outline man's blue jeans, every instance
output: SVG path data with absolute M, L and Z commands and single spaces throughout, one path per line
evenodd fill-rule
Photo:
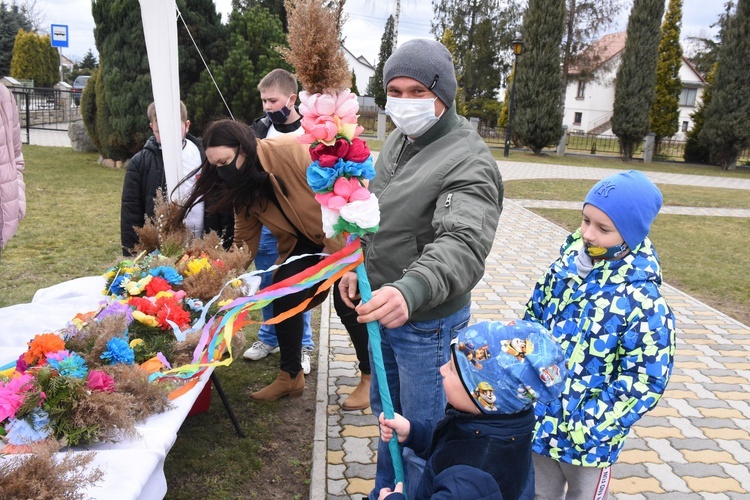
M 267 228 L 263 226 L 258 252 L 254 260 L 256 269 L 260 270 L 267 269 L 275 263 L 278 258 L 277 240 Z M 274 325 L 261 325 L 258 334 L 258 339 L 263 342 L 274 347 L 278 346 L 278 342 Z M 303 314 L 303 321 L 304 325 L 302 341 L 302 346 L 307 347 L 314 348 L 314 343 L 312 337 L 311 322 L 311 312 L 308 311 Z M 272 284 L 273 272 L 263 273 L 261 281 L 260 288 L 264 288 Z M 273 317 L 273 305 L 270 304 L 262 308 L 262 316 L 264 321 Z
M 470 305 L 444 318 L 429 321 L 409 322 L 398 328 L 390 329 L 380 326 L 383 359 L 395 411 L 409 420 L 428 422 L 433 428 L 444 415 L 446 400 L 439 369 L 450 357 L 450 343 L 468 324 L 470 316 Z M 381 488 L 386 487 L 393 488 L 395 477 L 391 458 L 387 443 L 379 441 L 375 485 L 369 499 L 377 499 Z M 418 457 L 408 448 L 402 448 L 405 488 L 408 498 L 413 499 L 426 462 Z M 373 375 L 370 394 L 372 413 L 377 418 L 382 411 L 377 379 Z M 371 366 L 375 369 L 371 354 Z

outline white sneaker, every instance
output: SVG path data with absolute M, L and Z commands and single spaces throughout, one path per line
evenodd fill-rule
M 270 354 L 277 353 L 279 352 L 279 347 L 277 346 L 274 347 L 259 340 L 253 343 L 251 347 L 244 352 L 243 357 L 249 360 L 259 360 L 264 358 Z
M 303 346 L 301 356 L 301 363 L 305 376 L 311 372 L 311 353 L 313 352 L 313 348 L 305 346 Z

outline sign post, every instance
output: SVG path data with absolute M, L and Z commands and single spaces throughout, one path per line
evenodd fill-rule
M 63 81 L 62 60 L 62 55 L 61 48 L 68 48 L 68 25 L 51 24 L 51 46 L 58 48 L 59 56 L 59 61 L 60 81 Z

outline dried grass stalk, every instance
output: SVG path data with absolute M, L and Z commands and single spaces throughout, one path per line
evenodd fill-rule
M 333 8 L 326 8 L 322 0 L 285 0 L 284 4 L 287 13 L 288 27 L 288 48 L 282 47 L 277 48 L 282 57 L 295 68 L 297 78 L 308 93 L 335 93 L 349 87 L 351 83 L 351 75 L 341 46 L 340 31 L 340 24 L 343 1 L 333 2 Z
M 0 491 L 5 499 L 24 499 L 31 498 L 44 500 L 59 499 L 74 499 L 85 498 L 80 489 L 93 485 L 102 479 L 104 473 L 98 468 L 89 467 L 95 456 L 94 452 L 55 454 L 61 448 L 58 443 L 49 441 L 34 447 L 34 453 L 14 456 L 0 460 Z

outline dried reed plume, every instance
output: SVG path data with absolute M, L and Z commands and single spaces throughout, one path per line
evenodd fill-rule
M 295 68 L 296 75 L 304 90 L 311 94 L 318 93 L 335 93 L 351 86 L 351 75 L 341 46 L 340 29 L 342 10 L 345 0 L 335 0 L 331 8 L 325 7 L 322 0 L 285 0 L 288 24 L 288 33 L 287 37 L 289 48 L 277 48 L 284 59 Z

